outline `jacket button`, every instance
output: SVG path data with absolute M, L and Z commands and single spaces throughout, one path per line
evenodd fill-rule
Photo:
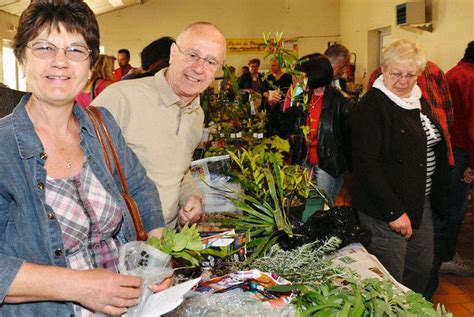
M 406 130 L 402 129 L 401 128 L 400 133 L 404 134 L 402 133 L 405 133 L 405 131 Z
M 63 253 L 61 249 L 59 249 L 59 248 L 54 251 L 55 256 L 59 257 L 62 256 Z
M 37 188 L 41 190 L 45 189 L 44 188 L 44 183 L 40 182 L 37 184 Z
M 52 212 L 48 212 L 47 217 L 48 215 L 48 219 L 53 220 L 55 219 L 55 214 Z
M 45 160 L 49 157 L 48 156 L 45 152 L 41 152 L 39 156 L 41 160 Z
M 403 161 L 400 159 L 399 160 L 398 158 L 397 163 L 402 164 Z
M 419 164 L 421 168 L 422 167 L 424 166 L 424 163 L 421 163 Z

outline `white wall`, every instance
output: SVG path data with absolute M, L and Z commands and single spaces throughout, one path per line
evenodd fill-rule
M 424 47 L 427 53 L 427 57 L 446 71 L 455 65 L 463 55 L 468 42 L 474 40 L 474 0 L 426 0 L 426 3 L 432 7 L 433 32 L 428 32 L 417 29 L 396 27 L 395 22 L 395 5 L 409 1 L 391 0 L 340 0 L 341 42 L 358 55 L 358 59 L 356 75 L 356 80 L 360 80 L 367 71 L 369 76 L 373 68 L 374 54 L 376 54 L 373 39 L 369 34 L 370 31 L 386 27 L 391 27 L 392 39 L 405 38 L 416 41 Z
M 3 43 L 2 39 L 12 40 L 16 31 L 13 31 L 13 27 L 16 27 L 18 23 L 19 17 L 3 12 L 5 11 L 0 11 L 0 82 L 3 82 Z
M 223 32 L 227 38 L 262 38 L 264 32 L 283 32 L 285 37 L 304 37 L 299 40 L 300 55 L 325 50 L 328 41 L 335 41 L 339 39 L 339 0 L 322 0 L 314 1 L 292 0 L 243 0 L 239 1 L 205 0 L 146 0 L 143 5 L 139 5 L 102 15 L 98 17 L 101 30 L 101 42 L 107 54 L 115 55 L 117 50 L 121 48 L 128 48 L 131 52 L 132 58 L 131 62 L 133 66 L 140 66 L 139 53 L 148 43 L 162 36 L 176 36 L 182 29 L 192 22 L 201 21 L 208 21 L 216 24 Z M 250 58 L 257 57 L 262 59 L 263 55 L 249 54 L 243 55 L 227 55 L 226 64 L 237 66 L 238 71 Z M 268 60 L 262 64 L 261 68 L 268 68 Z

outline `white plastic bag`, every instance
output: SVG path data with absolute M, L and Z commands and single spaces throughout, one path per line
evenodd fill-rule
M 143 292 L 137 305 L 129 308 L 127 313 L 122 316 L 133 317 L 139 317 L 146 301 L 152 293 L 148 286 L 152 284 L 157 284 L 173 274 L 173 269 L 168 266 L 171 259 L 170 255 L 164 253 L 142 241 L 133 241 L 122 246 L 119 251 L 119 262 L 118 269 L 121 274 L 141 277 L 144 281 L 142 286 Z

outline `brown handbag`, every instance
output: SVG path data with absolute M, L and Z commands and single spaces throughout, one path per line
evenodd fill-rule
M 112 155 L 121 183 L 123 191 L 122 195 L 132 218 L 137 234 L 137 240 L 146 241 L 148 237 L 147 233 L 145 230 L 140 216 L 139 209 L 134 199 L 129 195 L 128 188 L 120 161 L 106 125 L 101 114 L 94 106 L 90 105 L 86 111 L 90 118 L 95 130 L 103 151 L 107 167 L 113 176 L 113 171 L 110 159 L 110 155 Z

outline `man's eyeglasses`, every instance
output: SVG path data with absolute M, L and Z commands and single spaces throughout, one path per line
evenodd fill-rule
M 398 81 L 404 78 L 409 81 L 411 81 L 417 78 L 418 76 L 415 74 L 408 74 L 410 73 L 403 75 L 402 73 L 396 72 L 389 72 L 389 75 L 396 81 Z
M 60 49 L 64 51 L 66 58 L 74 62 L 81 62 L 87 60 L 91 53 L 91 50 L 84 46 L 76 44 L 68 46 L 64 48 L 59 48 L 55 45 L 51 43 L 47 42 L 37 42 L 32 44 L 25 46 L 31 49 L 33 55 L 41 59 L 49 60 L 55 57 Z
M 177 43 L 173 43 L 178 47 L 179 50 L 184 56 L 185 61 L 189 63 L 194 63 L 202 59 L 204 62 L 204 67 L 208 70 L 212 71 L 216 71 L 218 69 L 217 68 L 222 64 L 215 59 L 216 58 L 208 57 L 202 57 L 195 51 L 191 49 L 187 49 L 183 51 Z

